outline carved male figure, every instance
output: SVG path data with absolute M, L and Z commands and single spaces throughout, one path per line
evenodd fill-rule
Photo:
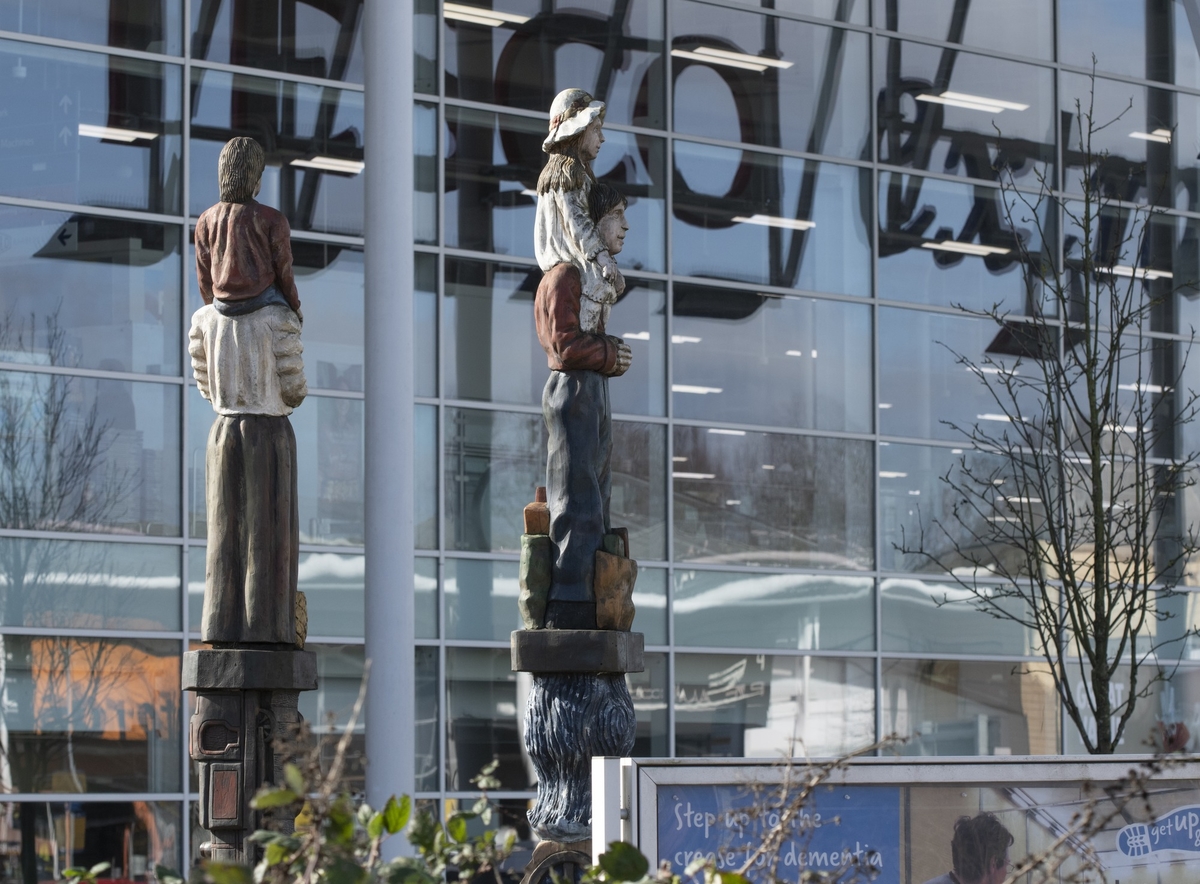
M 287 416 L 307 395 L 303 370 L 299 300 L 293 279 L 289 227 L 281 214 L 256 202 L 265 160 L 262 148 L 251 138 L 234 138 L 223 147 L 218 166 L 221 202 L 202 213 L 196 229 L 197 272 L 206 304 L 193 315 L 188 343 L 198 389 L 218 413 L 208 439 L 206 470 L 208 541 L 201 639 L 218 647 L 230 644 L 294 644 L 298 556 L 296 441 Z

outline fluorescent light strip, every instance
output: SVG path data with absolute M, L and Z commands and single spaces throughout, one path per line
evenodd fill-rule
M 673 344 L 696 343 L 701 343 L 702 338 L 693 336 L 681 335 L 672 335 L 671 338 Z
M 797 230 L 807 230 L 816 227 L 815 221 L 801 220 L 756 214 L 751 216 L 734 216 L 732 220 L 738 222 L 773 227 Z
M 518 14 L 499 11 L 470 5 L 451 2 L 446 2 L 443 7 L 444 18 L 495 27 L 505 24 L 523 24 L 529 21 L 531 17 Z
M 995 254 L 1009 254 L 1011 250 L 1007 248 L 968 243 L 951 240 L 946 240 L 939 242 L 922 242 L 922 248 L 983 257 Z
M 646 341 L 650 340 L 650 333 L 647 331 L 641 331 L 639 332 L 628 332 L 622 335 L 622 338 L 632 340 Z
M 758 59 L 753 56 L 745 56 L 749 59 L 756 59 L 752 62 L 706 55 L 691 51 L 679 49 L 673 49 L 671 53 L 673 57 L 685 58 L 714 65 L 718 65 L 759 72 L 765 71 L 768 66 L 765 59 Z
M 153 140 L 159 137 L 157 133 L 88 124 L 78 123 L 78 136 L 87 137 L 131 143 L 137 140 Z
M 788 69 L 793 66 L 793 62 L 766 57 L 731 51 L 701 45 L 694 50 L 694 54 L 721 60 L 741 62 L 747 64 L 763 65 L 780 69 Z
M 980 420 L 1011 423 L 1011 417 L 1002 414 L 986 413 L 984 414 L 977 414 L 975 419 Z
M 1127 278 L 1132 278 L 1136 275 L 1143 279 L 1150 281 L 1161 279 L 1173 279 L 1173 273 L 1169 271 L 1140 268 L 1124 265 L 1115 265 L 1109 268 L 1101 268 L 1099 272 Z
M 746 431 L 742 430 L 718 428 L 711 428 L 706 431 L 710 434 L 726 435 L 733 436 L 746 436 Z
M 723 392 L 723 388 L 678 384 L 672 384 L 672 392 L 704 395 L 711 394 L 718 394 Z
M 1134 383 L 1132 384 L 1119 384 L 1117 389 L 1126 391 L 1159 394 L 1166 392 L 1172 392 L 1173 388 L 1168 387 L 1164 388 L 1162 385 L 1154 384 L 1144 384 Z
M 673 472 L 673 478 L 682 479 L 690 479 L 705 480 L 715 478 L 715 474 L 694 472 Z
M 728 506 L 737 506 L 741 504 L 741 499 L 727 499 L 724 503 Z
M 349 160 L 338 158 L 321 156 L 317 156 L 310 159 L 294 159 L 290 162 L 291 166 L 356 175 L 363 171 L 365 163 L 359 160 Z
M 916 96 L 917 100 L 972 110 L 996 113 L 1006 110 L 1023 111 L 1029 108 L 1028 104 L 1021 103 L 957 92 L 947 90 L 939 94 L 924 94 Z
M 881 478 L 904 478 L 908 476 L 907 472 L 895 471 L 879 471 L 878 476 Z
M 1150 133 L 1138 131 L 1130 132 L 1128 137 L 1141 140 L 1167 144 L 1171 143 L 1172 137 L 1171 129 L 1159 128 Z

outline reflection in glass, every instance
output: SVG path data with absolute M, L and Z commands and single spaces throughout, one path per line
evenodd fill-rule
M 179 226 L 5 206 L 0 207 L 0 270 L 6 283 L 0 297 L 0 359 L 7 362 L 27 362 L 140 373 L 178 375 L 183 351 L 179 345 L 180 233 Z
M 1031 261 L 1049 261 L 1041 231 L 1052 232 L 1053 215 L 1048 204 L 1040 206 L 1039 223 L 1024 220 L 1031 215 L 1016 193 L 881 171 L 879 197 L 880 252 L 878 294 L 880 298 L 980 310 L 998 305 L 1002 312 L 1028 314 L 1040 309 L 1050 310 L 1031 275 L 1028 279 L 1021 261 L 1019 238 Z M 1007 220 L 1010 209 L 1016 228 Z
M 446 789 L 452 791 L 470 791 L 470 779 L 495 758 L 500 762 L 494 774 L 501 782 L 504 790 L 529 789 L 534 783 L 534 772 L 524 753 L 518 727 L 518 674 L 511 671 L 510 651 L 506 648 L 447 648 L 446 652 Z
M 943 660 L 885 660 L 883 664 L 882 705 L 884 733 L 893 733 L 909 741 L 896 745 L 893 751 L 901 755 L 1042 755 L 1058 753 L 1058 702 L 1050 675 L 1033 664 Z
M 254 136 L 266 150 L 266 167 L 258 200 L 285 213 L 293 229 L 361 236 L 363 213 L 363 93 L 233 74 L 227 72 L 194 68 L 192 72 L 192 103 L 190 177 L 190 213 L 195 216 L 218 201 L 217 162 L 221 147 L 233 136 Z
M 645 645 L 666 645 L 668 641 L 667 588 L 667 573 L 664 569 L 644 567 L 640 563 L 632 599 L 636 609 L 634 631 L 641 632 L 645 637 Z
M 439 634 L 438 630 L 439 618 L 439 604 L 437 574 L 437 559 L 416 557 L 414 568 L 414 629 L 415 637 L 419 639 L 437 639 Z
M 363 673 L 364 649 L 362 645 L 310 645 L 306 649 L 317 653 L 318 687 L 316 691 L 302 691 L 299 696 L 299 711 L 318 739 L 329 736 L 334 739 L 321 739 L 321 762 L 323 770 L 328 771 L 333 758 L 337 738 L 346 730 L 360 690 Z M 347 787 L 360 792 L 364 787 L 365 749 L 365 729 L 370 710 L 364 705 L 357 719 L 346 760 L 345 772 Z
M 81 4 L 72 0 L 23 0 L 19 3 L 0 6 L 0 30 L 155 53 L 178 55 L 182 53 L 182 0 L 153 0 L 137 3 L 116 2 Z
M 868 40 L 864 34 L 682 0 L 675 0 L 672 9 L 673 26 L 672 49 L 674 129 L 682 134 L 859 159 L 869 157 Z
M 363 538 L 363 400 L 310 395 L 290 417 L 297 442 L 300 543 L 323 543 L 361 546 Z M 203 399 L 195 388 L 189 386 L 189 424 L 188 481 L 190 489 L 190 532 L 193 537 L 206 537 L 204 468 L 207 439 L 214 417 L 211 405 Z
M 415 405 L 413 427 L 415 443 L 414 454 L 415 467 L 414 478 L 414 518 L 415 546 L 419 549 L 436 549 L 438 540 L 437 529 L 438 512 L 437 489 L 437 409 L 433 406 Z
M 871 278 L 870 242 L 861 200 L 871 178 L 864 170 L 809 160 L 675 141 L 673 269 L 675 273 L 845 294 L 869 295 Z
M 638 423 L 627 421 L 614 421 L 611 467 L 611 484 L 610 515 L 612 527 L 628 527 L 631 557 L 635 559 L 661 560 L 666 557 L 666 428 L 659 424 Z
M 2 750 L 7 756 L 0 768 L 0 790 L 7 792 L 179 792 L 181 771 L 180 648 L 178 641 L 7 635 L 0 637 L 7 668 L 0 722 L 7 737 Z
M 874 649 L 874 615 L 873 582 L 870 578 L 760 573 L 676 570 L 673 610 L 675 626 L 675 642 L 679 645 L 719 647 L 756 647 L 799 650 L 825 650 Z
M 848 569 L 870 568 L 873 562 L 872 497 L 872 445 L 867 442 L 731 430 L 676 427 L 673 462 L 675 559 L 689 561 Z
M 531 0 L 505 0 L 484 5 L 497 13 L 493 19 L 471 21 L 449 9 L 445 17 L 445 96 L 545 113 L 557 93 L 568 87 L 582 88 L 608 104 L 607 119 L 614 123 L 661 128 L 664 120 L 662 86 L 663 5 L 653 0 L 632 0 L 618 5 L 607 2 L 571 3 Z
M 414 256 L 415 267 L 413 335 L 414 381 L 414 393 L 418 396 L 437 396 L 437 256 L 417 252 Z
M 0 864 L 0 874 L 6 882 L 60 880 L 61 871 L 73 867 L 86 869 L 102 862 L 110 863 L 111 868 L 103 874 L 117 880 L 147 884 L 156 880 L 154 869 L 160 866 L 175 869 L 182 868 L 181 842 L 187 835 L 182 829 L 179 803 L 139 801 L 48 803 L 30 801 L 0 805 L 0 841 L 9 846 Z
M 0 434 L 6 441 L 0 448 L 0 466 L 5 480 L 0 485 L 0 527 L 32 530 L 115 531 L 154 535 L 179 534 L 179 394 L 178 386 L 82 378 L 67 375 L 0 371 Z
M 437 107 L 418 103 L 413 105 L 414 177 L 412 218 L 414 227 L 414 242 L 436 244 L 438 237 L 437 112 Z
M 444 429 L 445 482 L 444 544 L 447 549 L 518 552 L 524 506 L 531 500 L 534 488 L 545 483 L 544 424 L 541 414 L 519 414 L 452 408 L 446 408 Z
M 1053 74 L 1051 69 L 890 38 L 876 42 L 875 79 L 879 119 L 878 145 L 879 161 L 919 170 L 998 180 L 1001 168 L 1011 173 L 1015 183 L 1037 190 L 1039 173 L 1053 182 L 1055 132 Z M 1028 33 L 1028 22 L 1022 22 L 1022 34 Z
M 642 672 L 626 674 L 626 679 L 637 718 L 637 727 L 634 745 L 630 757 L 664 757 L 669 755 L 668 704 L 668 680 L 667 655 L 662 653 L 646 653 L 645 658 L 645 668 Z
M 533 232 L 537 180 L 546 157 L 540 148 L 547 132 L 544 120 L 495 114 L 471 109 L 446 107 L 444 240 L 447 246 L 506 255 L 533 257 Z M 630 200 L 625 213 L 632 231 L 618 260 L 623 267 L 653 271 L 664 270 L 665 150 L 663 139 L 606 130 L 604 144 L 592 166 L 597 178 L 615 187 Z
M 833 301 L 769 296 L 760 293 L 707 287 L 677 282 L 674 287 L 673 376 L 675 417 L 767 425 L 865 432 L 872 429 L 871 315 L 869 307 Z
M 1002 371 L 1014 371 L 1035 383 L 1042 374 L 1034 360 L 1021 358 L 1021 326 L 1015 323 L 999 326 L 993 320 L 892 308 L 880 308 L 879 319 L 879 424 L 881 432 L 888 435 L 944 439 L 962 442 L 979 421 L 996 423 L 1002 416 L 984 381 L 997 384 Z M 1036 415 L 1041 398 L 1029 387 L 1019 387 L 1021 414 Z
M 0 622 L 5 626 L 63 628 L 176 630 L 180 628 L 179 594 L 181 581 L 178 547 L 137 544 L 61 541 L 0 537 L 0 596 L 5 601 L 0 609 Z
M 1183 731 L 1176 731 L 1185 738 L 1181 751 L 1195 752 L 1200 743 L 1197 732 L 1200 727 L 1200 669 L 1189 665 L 1157 667 L 1148 661 L 1139 672 L 1139 683 L 1148 685 L 1148 695 L 1138 700 L 1134 711 L 1127 723 L 1125 734 L 1115 749 L 1116 754 L 1142 754 L 1150 751 L 1149 747 L 1161 746 L 1164 729 L 1171 725 L 1184 724 Z M 1065 724 L 1063 753 L 1084 754 L 1086 749 L 1075 724 L 1069 720 Z M 1128 695 L 1129 671 L 1123 665 L 1114 673 L 1113 702 L 1123 704 Z M 1086 668 L 1080 668 L 1076 659 L 1067 662 L 1072 674 L 1072 687 L 1076 697 L 1085 697 Z M 1092 740 L 1096 739 L 1095 716 L 1085 709 L 1083 716 L 1085 726 Z M 1117 718 L 1114 714 L 1113 729 L 1117 727 Z
M 1052 60 L 1054 51 L 1053 5 L 1036 0 L 1007 0 L 1002 4 L 964 4 L 956 0 L 874 0 L 874 25 L 879 28 L 932 38 L 945 42 Z M 1064 45 L 1093 45 L 1080 38 L 1081 27 L 1092 15 L 1093 6 L 1089 5 L 1086 11 L 1081 8 L 1074 15 L 1062 17 L 1071 23 L 1068 37 L 1063 40 Z M 1061 10 L 1073 0 L 1059 0 Z
M 198 59 L 341 81 L 361 83 L 363 79 L 362 34 L 362 0 L 254 0 L 252 12 L 234 0 L 196 0 L 191 5 L 191 36 L 192 56 Z
M 1098 70 L 1195 88 L 1200 87 L 1200 56 L 1198 52 L 1197 33 L 1188 14 L 1189 4 L 1180 0 L 1165 2 L 1129 2 L 1125 0 L 1059 0 L 1058 7 L 1063 37 L 1060 41 L 1061 62 L 1091 70 L 1094 56 Z
M 414 92 L 437 95 L 438 90 L 437 69 L 438 65 L 439 5 L 436 0 L 414 0 L 413 44 L 414 48 Z
M 996 617 L 983 607 L 978 594 L 953 582 L 940 583 L 910 578 L 889 578 L 881 582 L 883 642 L 884 650 L 925 653 L 986 654 L 1027 656 L 1040 653 L 1033 633 L 1011 620 Z M 1017 615 L 1024 611 L 1024 607 L 1009 600 L 1001 604 Z M 988 593 L 987 584 L 979 583 L 979 593 Z
M 507 641 L 512 630 L 522 628 L 518 605 L 518 566 L 516 562 L 497 562 L 469 559 L 447 559 L 445 563 L 444 592 L 446 616 L 446 639 L 463 639 Z
M 416 713 L 414 721 L 415 739 L 415 766 L 414 771 L 415 789 L 418 793 L 439 790 L 439 727 L 438 652 L 436 647 L 415 647 L 415 699 Z
M 179 212 L 181 167 L 181 82 L 179 66 L 0 40 L 0 70 L 6 71 L 4 115 L 0 116 L 0 192 L 10 196 L 174 214 Z M 93 243 L 93 248 L 128 248 L 133 244 Z M 72 250 L 71 242 L 63 241 L 62 248 Z
M 785 755 L 835 756 L 872 743 L 875 738 L 874 691 L 874 666 L 872 660 L 804 656 L 677 654 L 675 667 L 676 751 L 677 756 L 762 757 Z

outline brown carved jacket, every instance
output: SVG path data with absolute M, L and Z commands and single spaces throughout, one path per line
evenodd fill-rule
M 562 371 L 588 370 L 611 376 L 616 375 L 617 338 L 605 334 L 603 324 L 595 333 L 584 331 L 580 324 L 581 278 L 579 270 L 572 264 L 560 263 L 546 272 L 537 290 L 535 298 L 535 320 L 538 339 L 547 355 L 549 369 Z
M 273 283 L 287 300 L 293 310 L 299 310 L 300 303 L 293 274 L 289 224 L 281 212 L 252 200 L 245 203 L 220 202 L 206 210 L 198 219 L 195 235 L 197 273 L 201 294 L 205 304 L 211 304 L 214 298 L 224 301 L 239 301 L 257 297 Z

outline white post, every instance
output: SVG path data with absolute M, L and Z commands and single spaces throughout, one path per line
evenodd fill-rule
M 600 854 L 606 851 L 611 842 L 622 840 L 622 759 L 618 757 L 593 757 L 591 782 L 592 798 L 592 862 L 598 865 Z
M 366 711 L 367 796 L 372 805 L 380 808 L 389 796 L 413 793 L 415 732 L 413 453 L 413 171 L 413 0 L 366 0 L 364 5 L 365 99 L 365 539 L 366 550 L 365 605 L 366 656 L 371 662 Z M 406 847 L 398 836 L 384 843 L 395 854 Z

